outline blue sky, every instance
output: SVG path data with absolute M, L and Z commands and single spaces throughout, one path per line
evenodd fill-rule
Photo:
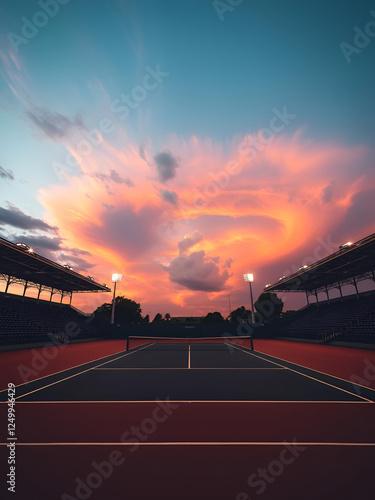
M 288 267 L 307 256 L 318 238 L 358 239 L 375 230 L 372 222 L 374 181 L 373 142 L 375 126 L 374 74 L 375 46 L 375 1 L 275 1 L 143 0 L 125 1 L 71 0 L 65 3 L 4 0 L 1 7 L 0 159 L 2 217 L 0 231 L 8 239 L 29 238 L 39 252 L 57 260 L 67 260 L 104 278 L 115 264 L 128 270 L 127 291 L 151 310 L 168 309 L 173 312 L 223 309 L 228 292 L 239 305 L 247 299 L 240 277 L 245 264 L 260 271 L 262 285 L 277 280 L 274 269 Z M 237 161 L 242 141 L 259 133 L 284 111 L 290 118 L 279 127 L 265 147 L 257 149 L 257 158 L 229 180 L 199 213 L 190 211 L 191 204 L 218 172 L 224 171 L 229 161 Z M 113 244 L 116 226 L 139 246 L 140 258 Z M 151 273 L 164 286 L 159 303 L 143 276 Z M 178 242 L 197 233 L 195 246 L 178 256 Z M 188 266 L 213 281 L 208 288 L 189 275 Z M 69 223 L 65 208 L 74 196 L 82 201 L 71 208 Z M 248 230 L 250 241 L 244 235 L 241 248 L 233 234 L 238 230 L 242 234 Z M 40 233 L 39 219 L 56 229 Z M 67 164 L 68 155 L 76 156 L 79 166 Z M 269 238 L 275 223 L 282 229 Z M 14 214 L 27 222 L 15 225 Z M 306 225 L 294 216 L 299 213 L 306 218 Z M 74 255 L 75 247 L 90 254 Z M 142 246 L 147 244 L 151 252 L 144 254 Z M 83 232 L 80 221 L 87 222 Z

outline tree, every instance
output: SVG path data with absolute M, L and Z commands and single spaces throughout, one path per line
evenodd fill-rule
M 171 317 L 169 313 L 166 313 L 164 318 L 167 322 L 170 321 Z
M 130 299 L 126 298 L 122 296 L 115 297 L 115 324 L 136 324 L 142 322 L 142 312 L 140 304 Z M 94 313 L 95 316 L 104 318 L 110 321 L 112 308 L 112 303 L 104 303 L 95 310 Z
M 148 324 L 150 321 L 149 314 L 147 314 L 144 318 L 144 320 L 143 318 L 144 323 Z
M 215 323 L 224 321 L 224 319 L 220 312 L 210 312 L 203 318 L 203 322 L 206 323 Z
M 239 323 L 244 321 L 248 321 L 251 316 L 251 314 L 250 310 L 248 310 L 243 306 L 242 306 L 231 312 L 229 316 L 229 320 L 230 322 Z
M 258 298 L 254 305 L 255 308 L 258 314 L 260 314 L 263 319 L 262 323 L 266 322 L 270 322 L 280 317 L 284 304 L 282 300 L 273 292 L 263 292 Z
M 154 318 L 152 322 L 153 323 L 158 323 L 163 322 L 163 318 L 161 313 L 157 313 Z

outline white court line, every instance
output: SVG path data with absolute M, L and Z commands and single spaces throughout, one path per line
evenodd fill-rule
M 370 387 L 361 385 L 362 384 L 355 383 L 349 380 L 333 375 L 315 369 L 292 361 L 277 357 L 267 353 L 261 351 L 257 351 L 263 354 L 269 356 L 275 359 L 282 360 L 286 362 L 291 363 L 306 369 L 312 370 L 318 373 L 332 377 L 345 382 L 354 384 L 355 385 L 375 392 L 375 390 Z
M 247 367 L 240 368 L 238 367 L 222 367 L 214 368 L 216 367 L 191 368 L 188 361 L 188 369 L 197 370 L 286 370 L 286 368 L 276 367 L 261 368 Z M 186 368 L 180 367 L 175 368 L 171 367 L 144 367 L 146 368 L 138 367 L 133 368 L 129 367 L 125 367 L 123 368 L 94 368 L 94 370 L 186 370 Z
M 164 341 L 171 340 L 177 340 L 182 341 L 176 344 L 187 344 L 191 341 L 193 341 L 192 343 L 196 343 L 200 344 L 205 343 L 211 343 L 209 342 L 201 342 L 203 341 L 221 340 L 221 341 L 225 338 L 237 340 L 241 340 L 243 339 L 248 340 L 249 336 L 242 335 L 238 336 L 223 337 L 222 336 L 218 337 L 197 337 L 199 338 L 193 337 L 163 337 L 157 336 L 159 337 L 141 336 L 130 336 L 131 339 L 143 339 L 166 340 Z M 169 344 L 172 342 L 164 342 L 164 344 Z M 198 342 L 194 342 L 193 340 L 198 340 Z
M 66 377 L 60 380 L 34 390 L 22 395 L 15 398 L 17 401 L 20 397 L 21 398 L 51 386 L 62 382 L 63 381 L 70 379 L 87 372 L 92 370 L 96 367 L 93 367 L 86 370 L 84 370 L 68 377 Z M 101 366 L 105 364 L 110 363 L 117 360 L 129 355 L 139 352 L 139 351 L 148 346 L 144 346 L 136 351 L 129 352 L 117 358 L 108 361 L 97 366 Z
M 189 370 L 191 366 L 190 362 L 191 356 L 191 352 L 190 345 L 189 343 L 188 350 L 188 368 Z
M 87 364 L 107 358 L 110 356 L 113 356 L 120 353 L 125 351 L 122 350 L 115 353 L 109 354 L 105 356 L 98 358 L 70 367 L 64 369 L 32 380 L 30 380 L 21 384 L 15 385 L 15 387 L 20 387 L 36 381 L 41 380 L 44 378 L 53 376 L 58 374 Z M 0 390 L 0 394 L 9 390 L 8 389 Z M 53 347 L 51 346 L 45 346 L 48 347 Z
M 320 380 L 313 377 L 297 371 L 292 369 L 288 367 L 284 367 L 291 371 L 298 374 L 311 379 L 318 382 L 349 394 L 351 395 L 369 402 L 373 402 L 372 401 L 368 399 L 341 388 Z M 260 356 L 257 355 L 252 352 L 243 351 L 243 349 L 237 348 L 241 351 L 246 353 L 247 354 L 252 355 L 258 358 L 273 364 L 280 366 L 283 366 L 278 363 L 265 359 Z M 309 369 L 313 371 L 315 370 L 311 369 Z
M 203 404 L 212 403 L 237 403 L 256 404 L 261 403 L 274 404 L 317 404 L 315 403 L 324 404 L 347 404 L 362 405 L 375 404 L 373 401 L 339 401 L 341 400 L 333 401 L 325 400 L 321 401 L 311 400 L 313 401 L 307 400 L 303 401 L 299 400 L 255 400 L 176 400 L 162 399 L 160 400 L 107 400 L 101 401 L 95 400 L 93 401 L 89 400 L 85 401 L 79 400 L 63 401 L 65 400 L 51 401 L 18 401 L 17 404 L 88 404 L 119 403 L 140 404 L 147 403 L 147 404 L 160 402 L 177 403 L 184 403 L 188 404 L 193 403 L 205 403 Z M 8 401 L 4 402 L 0 404 L 8 404 Z
M 296 442 L 280 441 L 270 442 L 258 442 L 254 441 L 246 442 L 204 442 L 200 441 L 194 442 L 137 442 L 136 444 L 127 442 L 61 442 L 31 443 L 15 443 L 16 446 L 40 446 L 44 447 L 49 446 L 123 446 L 127 447 L 140 446 L 288 446 L 314 446 L 365 447 L 375 447 L 375 443 L 351 442 Z M 0 443 L 0 446 L 6 446 L 10 443 Z

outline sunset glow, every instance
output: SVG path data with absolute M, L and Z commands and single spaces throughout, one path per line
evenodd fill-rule
M 301 40 L 290 48 L 296 59 L 274 46 L 279 35 L 283 40 L 285 25 L 266 25 L 264 56 L 269 56 L 271 71 L 251 48 L 260 32 L 252 20 L 267 8 L 248 1 L 238 6 L 221 22 L 210 2 L 182 2 L 180 7 L 157 11 L 152 2 L 109 2 L 110 8 L 96 1 L 82 6 L 85 16 L 72 1 L 26 44 L 16 47 L 7 35 L 19 29 L 22 15 L 31 17 L 38 4 L 25 3 L 7 7 L 8 24 L 2 27 L 1 72 L 3 79 L 1 88 L 4 147 L 1 154 L 2 210 L 0 222 L 1 237 L 28 243 L 37 252 L 109 285 L 112 272 L 124 275 L 116 291 L 141 303 L 143 314 L 168 313 L 179 316 L 198 315 L 217 310 L 227 315 L 229 292 L 235 308 L 248 303 L 248 289 L 243 282 L 243 272 L 254 272 L 254 300 L 268 283 L 276 282 L 279 277 L 336 250 L 342 241 L 354 241 L 374 231 L 373 215 L 375 186 L 372 106 L 359 94 L 362 83 L 367 90 L 374 87 L 370 77 L 364 80 L 360 64 L 373 60 L 375 41 L 358 56 L 358 65 L 346 63 L 338 45 L 353 26 L 369 14 L 364 6 L 358 7 L 358 20 L 348 18 L 321 35 L 318 42 Z M 110 299 L 110 294 L 76 295 L 72 304 L 89 312 Z M 306 58 L 311 57 L 312 74 L 309 84 L 299 69 L 300 44 L 306 44 Z M 275 4 L 275 17 L 299 16 L 302 27 L 308 14 Z M 189 40 L 182 21 L 187 16 L 197 39 Z M 368 128 L 357 119 L 344 121 L 341 115 L 353 113 L 353 106 Z M 337 91 L 322 86 L 316 75 L 324 71 L 325 77 Z M 350 103 L 347 96 L 357 77 L 356 102 Z M 103 34 L 95 32 L 94 23 L 101 18 Z M 207 46 L 206 33 L 212 33 L 215 48 Z M 320 20 L 311 15 L 316 31 Z M 204 51 L 205 64 L 196 56 Z M 284 299 L 293 307 L 293 297 Z M 314 44 L 314 56 L 307 51 Z M 168 34 L 165 26 L 174 26 Z M 80 18 L 85 28 L 81 34 Z

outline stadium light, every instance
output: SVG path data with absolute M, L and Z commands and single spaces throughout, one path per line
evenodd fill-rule
M 115 298 L 116 286 L 117 282 L 121 282 L 122 278 L 122 274 L 112 274 L 112 281 L 114 284 L 114 288 L 112 305 L 111 318 L 111 324 L 114 324 L 115 304 Z
M 349 241 L 350 242 L 347 242 L 339 247 L 340 250 L 351 246 L 353 245 L 353 242 Z
M 247 282 L 249 282 L 250 289 L 251 307 L 251 312 L 252 324 L 255 324 L 255 318 L 253 301 L 252 286 L 252 282 L 254 281 L 254 277 L 253 274 L 249 274 L 243 274 L 244 280 Z

